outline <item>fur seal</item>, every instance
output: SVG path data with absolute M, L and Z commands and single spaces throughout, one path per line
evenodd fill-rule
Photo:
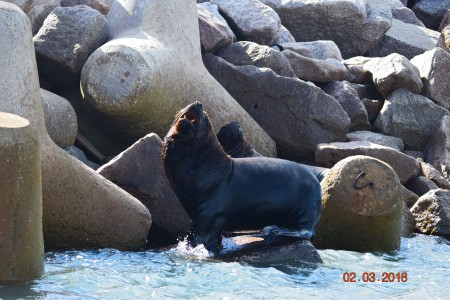
M 217 134 L 217 138 L 219 142 L 223 148 L 225 152 L 233 158 L 254 157 L 262 157 L 262 155 L 258 153 L 244 137 L 243 132 L 238 121 L 230 121 L 230 122 L 221 127 L 221 128 Z M 326 168 L 318 167 L 303 164 L 303 166 L 310 170 L 315 176 L 321 182 L 330 169 Z
M 270 242 L 279 236 L 287 236 L 303 239 L 311 239 L 321 214 L 321 186 L 316 177 L 304 166 L 290 161 L 266 157 L 232 158 L 226 154 L 213 131 L 210 121 L 200 102 L 195 102 L 178 112 L 172 125 L 164 140 L 162 154 L 165 172 L 172 188 L 183 206 L 192 219 L 194 232 L 190 239 L 191 246 L 202 244 L 210 251 L 218 253 L 221 247 L 221 234 L 224 228 L 247 229 L 264 228 L 265 241 Z

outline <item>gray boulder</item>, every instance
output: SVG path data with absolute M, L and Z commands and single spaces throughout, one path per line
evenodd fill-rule
M 450 190 L 450 184 L 447 179 L 444 178 L 440 171 L 439 171 L 430 164 L 422 161 L 418 161 L 420 162 L 421 170 L 421 175 L 422 175 L 434 182 L 439 188 L 446 189 Z
M 108 28 L 106 18 L 99 12 L 87 6 L 77 6 L 73 7 L 56 7 L 46 19 L 42 27 L 37 34 L 33 38 L 40 80 L 45 82 L 56 88 L 61 88 L 73 81 L 78 80 L 83 66 L 91 53 L 93 52 L 105 42 L 108 36 Z
M 403 200 L 407 207 L 410 208 L 416 203 L 419 198 L 419 196 L 413 192 L 407 189 L 406 187 L 402 186 L 402 194 Z
M 288 59 L 281 53 L 267 46 L 255 44 L 257 43 L 243 41 L 241 42 L 234 43 L 220 50 L 216 55 L 226 60 L 236 66 L 253 65 L 260 68 L 264 67 L 272 69 L 277 74 L 281 76 L 291 77 L 295 77 L 295 74 L 291 67 Z
M 394 90 L 401 88 L 405 88 L 415 93 L 420 93 L 422 89 L 423 85 L 419 74 L 419 70 L 405 57 L 396 53 L 394 53 L 382 58 L 372 59 L 362 67 L 371 73 L 373 82 L 378 91 L 385 97 Z
M 236 37 L 234 33 L 231 29 L 228 23 L 223 17 L 220 13 L 217 5 L 215 4 L 210 3 L 209 0 L 207 1 L 203 1 L 203 3 L 198 2 L 200 6 L 207 10 L 214 16 L 221 21 L 223 25 L 225 25 L 229 34 L 233 37 L 233 41 L 236 41 Z
M 450 8 L 450 0 L 422 0 L 414 5 L 412 9 L 416 15 L 425 25 L 427 27 L 434 30 L 437 30 L 446 12 L 446 10 Z
M 304 56 L 317 59 L 335 59 L 341 61 L 342 57 L 341 53 L 336 43 L 330 40 L 318 40 L 320 41 L 302 42 L 284 43 L 277 45 L 283 50 L 290 50 Z
M 365 107 L 367 112 L 369 122 L 372 124 L 375 122 L 382 108 L 383 104 L 383 102 L 378 100 L 373 100 L 366 98 L 362 98 L 361 100 Z
M 423 233 L 444 236 L 450 239 L 450 191 L 441 189 L 436 189 L 430 191 L 421 197 L 411 209 L 411 211 L 415 218 L 416 222 L 416 228 Z
M 433 133 L 438 129 L 441 119 L 445 116 L 449 115 L 448 111 L 440 106 L 435 104 L 429 99 L 405 89 L 398 89 L 389 95 L 385 101 L 384 105 L 374 125 L 377 130 L 383 134 L 395 136 L 401 138 L 407 148 L 420 151 L 424 149 Z
M 323 91 L 330 95 L 334 97 L 342 107 L 347 114 L 351 121 L 350 131 L 369 129 L 371 126 L 368 120 L 368 115 L 364 105 L 359 98 L 357 93 L 351 86 L 349 82 L 345 81 L 333 81 L 322 87 Z
M 32 34 L 35 35 L 39 31 L 48 15 L 57 7 L 60 7 L 60 0 L 41 0 L 39 1 L 33 1 L 30 9 L 27 13 L 32 25 Z
M 316 145 L 324 141 L 343 141 L 350 125 L 350 121 L 347 115 L 336 100 L 317 87 L 296 78 L 282 77 L 277 75 L 269 69 L 262 69 L 252 66 L 234 66 L 221 58 L 207 53 L 204 58 L 205 65 L 209 71 L 259 124 L 276 141 L 279 155 L 286 157 L 293 157 L 307 159 L 313 158 Z
M 391 9 L 393 18 L 401 21 L 405 23 L 413 24 L 418 26 L 425 27 L 425 26 L 416 16 L 412 10 L 406 7 L 402 7 L 400 8 L 395 8 Z
M 369 52 L 371 57 L 384 57 L 393 53 L 397 53 L 404 56 L 409 59 L 426 51 L 433 49 L 436 45 L 439 36 L 439 32 L 415 25 L 405 23 L 399 20 L 394 19 L 390 28 L 376 46 Z
M 447 109 L 450 109 L 450 86 L 449 82 L 450 66 L 450 54 L 440 48 L 435 48 L 415 57 L 410 61 L 420 70 L 420 75 L 424 84 L 423 94 L 441 106 Z
M 304 0 L 292 1 L 270 0 L 262 0 L 262 2 L 270 6 L 277 12 L 281 19 L 283 24 L 292 34 L 297 41 L 333 40 L 338 46 L 344 58 L 347 58 L 358 55 L 363 55 L 371 49 L 390 27 L 392 18 L 391 11 L 391 7 L 380 1 L 362 0 L 344 0 L 340 1 L 330 0 Z
M 419 196 L 419 197 L 427 193 L 428 191 L 439 188 L 435 183 L 426 177 L 424 176 L 419 176 L 412 179 L 405 184 L 405 187 Z
M 450 53 L 450 25 L 447 26 L 442 29 L 442 30 L 437 43 L 436 47 L 442 48 L 443 49 L 447 52 Z
M 442 20 L 438 29 L 439 32 L 443 32 L 442 31 L 446 26 L 450 24 L 450 9 L 447 9 L 445 14 Z
M 299 54 L 289 50 L 285 50 L 281 52 L 289 61 L 291 66 L 295 73 L 297 77 L 303 80 L 317 82 L 328 82 L 336 80 L 344 80 L 349 79 L 351 75 L 347 69 L 340 61 L 333 59 L 326 59 L 326 60 L 310 58 Z
M 106 15 L 109 11 L 110 6 L 106 4 L 99 0 L 60 0 L 61 2 L 61 7 L 69 7 L 81 5 L 85 5 L 91 7 L 96 10 L 100 12 L 101 14 Z
M 281 25 L 280 19 L 276 12 L 268 6 L 257 0 L 210 0 L 211 3 L 218 5 L 220 11 L 229 21 L 230 25 L 238 36 L 239 40 L 248 40 L 263 45 L 271 45 L 274 41 Z
M 229 28 L 207 10 L 198 4 L 197 6 L 198 14 L 199 27 L 201 47 L 203 52 L 214 52 L 232 43 L 233 41 L 233 36 L 229 33 Z
M 379 159 L 390 165 L 396 172 L 402 184 L 415 177 L 418 175 L 420 167 L 418 162 L 413 158 L 409 156 L 391 148 L 364 141 L 353 141 L 355 142 L 322 144 L 318 145 L 315 154 L 315 161 L 318 166 L 331 167 L 339 161 L 347 157 L 357 155 L 364 155 Z
M 367 141 L 376 144 L 392 148 L 398 151 L 402 152 L 404 148 L 403 141 L 399 138 L 385 135 L 368 131 L 354 131 L 356 132 L 351 132 L 346 135 L 346 139 L 351 142 L 352 141 Z
M 430 140 L 427 146 L 425 151 L 426 157 L 426 161 L 432 165 L 438 170 L 439 170 L 445 175 L 450 167 L 450 116 L 444 116 L 440 122 L 439 126 L 435 131 Z
M 372 83 L 372 76 L 371 72 L 364 67 L 366 63 L 370 62 L 373 58 L 361 56 L 356 56 L 343 61 L 341 62 L 346 66 L 349 71 L 354 77 L 352 81 L 353 82 L 361 84 Z
M 288 29 L 282 25 L 281 25 L 277 33 L 274 43 L 274 45 L 277 45 L 285 43 L 294 43 L 296 42 L 295 39 Z
M 93 169 L 93 170 L 97 170 L 100 166 L 97 164 L 89 160 L 85 154 L 82 150 L 74 146 L 70 146 L 64 149 L 67 153 L 76 158 L 87 166 Z
M 415 226 L 416 224 L 415 219 L 408 207 L 405 203 L 403 203 L 402 216 L 402 222 L 401 227 L 402 237 L 410 237 L 414 232 Z

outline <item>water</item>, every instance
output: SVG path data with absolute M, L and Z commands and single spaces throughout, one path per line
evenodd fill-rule
M 95 251 L 71 251 L 46 254 L 46 273 L 41 279 L 21 284 L 0 286 L 0 299 L 211 299 L 306 299 L 310 298 L 327 299 L 450 299 L 450 242 L 442 238 L 419 235 L 412 238 L 402 240 L 400 252 L 390 254 L 362 253 L 328 250 L 320 251 L 325 265 L 318 267 L 302 266 L 295 262 L 269 266 L 253 266 L 241 263 L 228 263 L 211 261 L 204 252 L 194 253 L 188 252 L 181 247 L 163 252 L 148 251 L 139 253 L 125 252 L 110 249 Z M 367 282 L 343 283 L 343 272 L 355 272 L 360 280 L 364 272 L 374 272 L 380 280 L 383 272 L 407 272 L 408 282 Z

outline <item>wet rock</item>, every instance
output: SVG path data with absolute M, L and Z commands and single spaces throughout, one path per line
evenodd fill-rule
M 324 60 L 327 59 L 335 59 L 341 62 L 342 58 L 341 53 L 337 45 L 333 41 L 327 40 L 318 40 L 320 41 L 302 42 L 295 42 L 283 43 L 278 45 L 281 49 L 286 50 L 290 50 L 301 55 L 306 57 Z
M 234 66 L 221 58 L 209 54 L 204 57 L 205 65 L 209 71 L 243 107 L 267 132 L 277 143 L 278 153 L 286 157 L 294 157 L 308 159 L 313 158 L 316 145 L 322 141 L 343 141 L 350 125 L 350 120 L 337 101 L 332 97 L 326 94 L 316 86 L 307 83 L 296 78 L 284 77 L 279 76 L 269 69 L 262 69 L 252 66 Z
M 105 17 L 97 11 L 87 6 L 78 6 L 74 7 L 61 7 L 55 8 L 52 12 L 45 20 L 44 24 L 37 34 L 33 37 L 40 79 L 42 81 L 57 89 L 65 86 L 71 82 L 78 80 L 83 66 L 90 54 L 105 42 L 108 36 L 108 25 Z
M 1 243 L 0 250 L 0 281 L 22 281 L 40 278 L 44 273 L 44 249 L 42 227 L 42 192 L 40 143 L 36 133 L 32 128 L 28 120 L 13 114 L 0 112 L 0 171 L 0 201 L 2 208 L 0 212 L 0 239 Z M 4 4 L 0 4 L 0 14 L 4 13 L 9 7 Z
M 342 143 L 318 144 L 315 156 L 315 161 L 318 166 L 331 167 L 341 160 L 350 156 L 359 155 L 364 155 L 379 159 L 390 165 L 396 172 L 399 177 L 402 184 L 415 177 L 418 175 L 420 167 L 418 162 L 413 158 L 394 149 L 363 141 L 356 141 L 354 142 Z
M 0 52 L 8 55 L 0 55 L 0 64 L 3 68 L 0 77 L 2 84 L 2 101 L 0 101 L 0 110 L 22 116 L 29 120 L 33 129 L 37 132 L 41 146 L 43 213 L 43 230 L 46 249 L 74 249 L 101 248 L 105 247 L 126 250 L 137 250 L 143 248 L 151 223 L 151 217 L 147 209 L 139 201 L 87 167 L 54 144 L 46 132 L 34 52 L 30 23 L 26 15 L 15 6 L 0 1 L 0 32 L 7 34 L 0 41 Z M 11 61 L 17 62 L 11 65 Z
M 426 52 L 413 58 L 411 61 L 420 71 L 420 75 L 424 84 L 423 94 L 441 106 L 447 109 L 450 109 L 450 99 L 448 96 L 450 93 L 450 86 L 448 83 L 448 75 L 450 72 L 450 54 L 440 48 L 434 48 L 434 49 Z
M 412 179 L 405 184 L 405 187 L 419 196 L 419 197 L 431 190 L 439 188 L 435 183 L 426 177 L 424 176 L 419 176 Z
M 93 169 L 94 170 L 96 170 L 101 166 L 89 160 L 85 154 L 82 150 L 74 146 L 71 146 L 64 149 L 67 153 L 76 158 L 82 162 L 87 166 Z
M 344 58 L 347 58 L 358 55 L 362 55 L 371 49 L 390 27 L 391 20 L 392 16 L 390 11 L 390 7 L 379 1 L 371 1 L 367 0 L 361 1 L 352 0 L 336 1 L 331 0 L 319 1 L 308 1 L 306 6 L 305 1 L 292 1 L 262 0 L 262 2 L 272 7 L 278 14 L 282 20 L 282 24 L 288 28 L 297 41 L 333 40 L 338 46 Z
M 447 149 L 450 149 L 450 116 L 444 116 L 441 121 L 438 127 L 433 134 L 427 146 L 425 151 L 426 161 L 427 162 L 434 166 L 437 170 L 446 171 L 446 169 L 450 167 L 450 151 Z
M 403 141 L 399 138 L 385 135 L 368 131 L 357 131 L 355 132 L 351 132 L 346 135 L 346 139 L 349 141 L 367 141 L 376 144 L 392 148 L 398 151 L 402 152 L 404 148 Z
M 406 7 L 402 7 L 400 8 L 395 8 L 391 10 L 393 18 L 401 21 L 405 23 L 413 24 L 418 26 L 425 27 L 425 26 L 416 16 L 412 10 Z
M 277 33 L 274 43 L 274 45 L 277 45 L 285 43 L 294 43 L 296 42 L 294 37 L 292 35 L 287 28 L 282 25 L 281 25 Z
M 422 161 L 419 161 L 421 169 L 421 174 L 435 183 L 439 188 L 446 189 L 450 190 L 450 183 L 445 179 L 441 173 L 441 172 L 436 169 L 430 164 L 426 163 Z
M 386 135 L 391 135 L 402 139 L 406 147 L 415 150 L 423 150 L 427 144 L 431 136 L 438 128 L 442 117 L 449 115 L 447 110 L 437 105 L 427 98 L 405 89 L 398 89 L 389 95 L 385 101 L 384 105 L 374 125 L 378 131 Z
M 442 31 L 446 26 L 450 24 L 450 9 L 447 9 L 443 18 L 438 29 L 439 32 L 443 32 Z
M 106 15 L 109 11 L 109 5 L 107 5 L 101 1 L 99 0 L 61 0 L 61 7 L 71 7 L 81 5 L 85 5 L 90 7 L 100 12 L 101 14 Z
M 378 100 L 373 100 L 365 98 L 361 99 L 361 100 L 365 107 L 368 115 L 368 119 L 371 124 L 374 124 L 382 108 L 383 104 L 384 103 Z
M 157 135 L 152 133 L 139 140 L 129 148 L 113 159 L 107 164 L 102 166 L 97 172 L 137 198 L 148 208 L 152 216 L 153 224 L 171 234 L 173 238 L 182 238 L 186 236 L 191 228 L 191 220 L 181 205 L 178 199 L 172 190 L 165 175 L 161 157 L 162 141 Z M 151 235 L 148 239 L 152 239 Z
M 416 16 L 424 23 L 426 27 L 435 30 L 437 30 L 446 12 L 446 10 L 450 8 L 450 0 L 422 0 L 415 4 L 412 9 Z
M 203 3 L 197 2 L 199 6 L 200 6 L 207 10 L 214 16 L 222 22 L 222 24 L 226 26 L 226 29 L 230 36 L 231 35 L 233 38 L 233 42 L 236 41 L 236 37 L 234 33 L 230 27 L 228 23 L 223 17 L 220 13 L 217 5 L 215 4 L 210 3 L 209 0 L 207 1 L 203 1 Z
M 280 18 L 274 10 L 257 0 L 210 0 L 211 3 L 218 5 L 220 11 L 229 21 L 231 26 L 237 34 L 239 39 L 250 41 L 263 45 L 270 45 L 274 42 L 281 24 Z
M 353 82 L 362 84 L 367 83 L 372 83 L 372 75 L 370 71 L 365 68 L 364 67 L 365 64 L 372 60 L 372 58 L 360 56 L 356 56 L 343 61 L 341 62 L 346 66 L 349 71 L 354 77 L 352 81 Z
M 414 232 L 416 223 L 413 215 L 405 203 L 403 201 L 402 214 L 401 235 L 403 237 L 410 237 Z
M 214 52 L 232 43 L 234 37 L 229 33 L 229 28 L 207 10 L 201 6 L 197 4 L 201 46 L 203 52 Z
M 42 89 L 40 90 L 43 102 L 44 116 L 45 125 L 48 133 L 52 140 L 61 148 L 65 148 L 73 145 L 77 134 L 78 128 L 77 117 L 73 108 L 69 101 L 51 92 Z
M 403 185 L 402 187 L 402 194 L 403 200 L 407 207 L 410 208 L 416 203 L 419 198 L 419 196 L 405 187 Z
M 30 10 L 26 13 L 30 19 L 32 26 L 32 34 L 35 35 L 39 31 L 48 15 L 57 7 L 60 7 L 60 0 L 41 0 L 39 1 L 33 1 Z
M 323 193 L 322 200 L 322 210 L 321 217 L 317 226 L 313 245 L 321 249 L 338 249 L 363 252 L 378 251 L 391 251 L 398 250 L 400 246 L 402 215 L 402 208 L 403 204 L 400 181 L 394 170 L 387 164 L 377 159 L 365 156 L 356 156 L 346 158 L 338 163 L 330 170 L 321 183 Z
M 399 20 L 394 19 L 390 28 L 378 43 L 370 52 L 370 57 L 384 57 L 393 53 L 397 53 L 404 56 L 408 59 L 412 59 L 415 56 L 423 53 L 434 48 L 439 37 L 439 32 L 415 25 L 405 23 Z
M 369 129 L 371 126 L 368 120 L 367 112 L 364 105 L 359 98 L 357 93 L 351 86 L 349 82 L 345 81 L 333 81 L 322 87 L 322 90 L 328 94 L 334 97 L 342 107 L 347 114 L 351 121 L 350 131 Z
M 416 222 L 416 227 L 421 233 L 444 236 L 448 238 L 450 237 L 450 191 L 442 189 L 436 189 L 430 191 L 421 197 L 411 209 L 411 211 L 415 218 Z
M 436 47 L 442 48 L 443 49 L 448 53 L 450 53 L 450 26 L 446 26 L 442 31 L 439 37 Z
M 291 67 L 288 59 L 281 53 L 267 46 L 261 45 L 251 42 L 242 42 L 234 43 L 220 50 L 217 54 L 217 56 L 221 57 L 230 63 L 236 66 L 252 65 L 260 68 L 264 67 L 272 69 L 276 73 L 281 76 L 291 77 L 295 77 L 295 74 Z
M 405 88 L 415 93 L 420 93 L 422 89 L 423 85 L 419 74 L 419 70 L 407 59 L 404 56 L 394 53 L 383 58 L 373 59 L 362 66 L 371 73 L 373 82 L 378 91 L 385 97 L 394 90 L 401 88 Z
M 274 156 L 276 152 L 274 142 L 245 111 L 207 71 L 202 62 L 197 15 L 197 7 L 195 2 L 180 0 L 157 0 L 127 1 L 119 0 L 114 2 L 108 15 L 110 41 L 95 51 L 84 65 L 81 76 L 81 84 L 84 97 L 84 102 L 99 125 L 103 132 L 114 132 L 130 145 L 150 132 L 154 132 L 160 136 L 165 136 L 176 112 L 195 100 L 203 103 L 216 130 L 232 119 L 237 120 L 248 134 L 248 138 L 259 153 L 269 156 Z
M 345 80 L 350 78 L 350 74 L 346 67 L 339 61 L 334 59 L 328 59 L 324 60 L 311 58 L 304 56 L 289 50 L 285 50 L 281 52 L 289 61 L 292 68 L 297 77 L 303 80 L 317 82 L 328 82 L 336 80 Z

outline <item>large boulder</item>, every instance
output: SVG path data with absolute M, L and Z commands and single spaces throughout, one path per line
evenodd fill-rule
M 436 189 L 430 191 L 421 197 L 411 209 L 411 211 L 415 218 L 416 222 L 416 227 L 421 233 L 444 236 L 450 239 L 450 191 L 442 189 Z
M 282 25 L 281 25 L 277 33 L 277 35 L 273 44 L 276 45 L 282 44 L 285 43 L 294 43 L 296 42 L 294 37 L 292 35 L 287 28 Z
M 408 59 L 411 59 L 415 56 L 432 49 L 436 46 L 437 41 L 439 37 L 439 32 L 434 31 L 421 26 L 405 23 L 399 20 L 394 19 L 390 28 L 374 48 L 369 52 L 371 57 L 383 57 L 393 53 L 397 53 L 404 56 Z
M 347 68 L 352 75 L 354 76 L 352 82 L 361 84 L 372 83 L 372 76 L 371 72 L 367 69 L 366 70 L 365 65 L 375 58 L 366 57 L 362 56 L 356 56 L 354 57 L 353 57 L 343 61 L 343 63 Z
M 40 0 L 38 1 L 32 1 L 31 7 L 27 14 L 30 19 L 32 26 L 32 34 L 35 35 L 39 31 L 48 15 L 57 7 L 61 6 L 59 0 Z
M 410 237 L 414 232 L 416 223 L 413 215 L 407 205 L 403 201 L 402 219 L 401 230 L 402 234 L 400 235 L 403 237 Z
M 267 46 L 261 45 L 251 42 L 244 41 L 240 42 L 234 43 L 220 50 L 216 55 L 226 60 L 236 66 L 253 65 L 260 68 L 266 67 L 272 69 L 277 74 L 281 76 L 291 77 L 295 77 L 295 74 L 291 67 L 289 61 L 282 53 Z
M 236 37 L 234 33 L 230 27 L 228 23 L 223 17 L 220 13 L 217 5 L 215 4 L 210 3 L 209 0 L 207 1 L 203 1 L 203 3 L 198 2 L 196 3 L 200 3 L 198 5 L 209 11 L 213 16 L 220 20 L 222 24 L 226 26 L 226 29 L 231 36 L 233 37 L 233 41 L 236 41 Z
M 394 170 L 387 164 L 377 159 L 364 156 L 354 156 L 342 160 L 329 171 L 321 183 L 323 193 L 322 200 L 322 210 L 321 217 L 317 226 L 314 241 L 315 246 L 322 249 L 336 249 L 365 252 L 376 251 L 394 251 L 399 249 L 400 245 L 403 202 L 400 181 Z
M 77 6 L 73 7 L 59 7 L 54 9 L 50 15 L 46 18 L 42 27 L 37 34 L 33 37 L 40 79 L 44 83 L 48 84 L 55 89 L 61 88 L 74 81 L 78 80 L 80 75 L 81 69 L 91 53 L 107 41 L 108 33 L 108 27 L 106 18 L 99 12 L 87 6 Z
M 100 12 L 101 14 L 106 15 L 109 11 L 110 6 L 106 4 L 99 0 L 60 0 L 61 4 L 61 7 L 69 7 L 81 5 L 85 5 L 90 7 Z
M 43 209 L 43 230 L 46 249 L 81 249 L 106 247 L 127 250 L 138 250 L 144 246 L 151 223 L 151 217 L 146 207 L 133 197 L 90 169 L 55 145 L 46 132 L 35 57 L 29 19 L 19 8 L 8 3 L 0 2 L 0 31 L 4 34 L 0 42 L 0 64 L 2 68 L 0 75 L 2 98 L 0 102 L 0 110 L 19 115 L 29 120 L 32 128 L 37 132 L 41 146 Z
M 427 146 L 425 151 L 426 157 L 426 161 L 435 167 L 435 168 L 443 173 L 449 174 L 448 172 L 450 169 L 450 116 L 444 116 L 440 122 L 438 127 L 433 134 Z
M 427 27 L 434 30 L 438 30 L 440 24 L 446 12 L 450 7 L 450 0 L 420 0 L 412 9 L 416 15 L 425 25 Z
M 332 167 L 341 160 L 350 156 L 361 155 L 369 156 L 383 161 L 390 165 L 396 172 L 402 184 L 417 176 L 420 169 L 419 163 L 413 158 L 391 148 L 363 141 L 354 141 L 356 142 L 322 144 L 318 145 L 315 156 L 315 161 L 318 166 L 328 167 Z
M 317 87 L 295 78 L 279 76 L 269 69 L 262 69 L 252 66 L 235 66 L 216 56 L 209 54 L 204 57 L 204 63 L 209 71 L 243 107 L 266 131 L 277 143 L 279 154 L 285 157 L 300 159 L 309 159 L 313 158 L 316 145 L 326 140 L 331 141 L 343 141 L 350 125 L 350 121 L 347 115 L 336 100 Z
M 391 8 L 380 1 L 360 0 L 344 0 L 340 1 L 330 0 L 302 0 L 292 1 L 270 0 L 262 0 L 262 2 L 270 6 L 277 12 L 281 19 L 283 24 L 292 34 L 297 42 L 321 40 L 331 40 L 335 42 L 339 48 L 344 58 L 365 54 L 372 48 L 390 27 L 392 17 L 391 12 Z
M 230 32 L 229 27 L 222 23 L 222 21 L 217 18 L 211 13 L 200 5 L 198 3 L 197 7 L 198 11 L 198 16 L 200 36 L 201 47 L 203 52 L 214 52 L 232 43 L 233 41 L 233 36 Z
M 393 18 L 401 21 L 405 23 L 413 24 L 418 26 L 425 27 L 425 26 L 417 17 L 412 10 L 406 7 L 402 7 L 400 8 L 395 8 L 391 9 Z
M 271 45 L 276 39 L 281 23 L 280 19 L 276 12 L 271 8 L 258 0 L 210 0 L 211 3 L 218 5 L 220 11 L 229 21 L 231 26 L 237 34 L 239 40 L 245 40 L 254 42 L 263 45 Z
M 340 61 L 342 60 L 342 56 L 340 51 L 336 43 L 330 40 L 317 40 L 319 41 L 301 42 L 295 42 L 278 44 L 278 47 L 282 50 L 290 50 L 304 56 L 317 59 L 334 59 Z
M 275 156 L 275 143 L 245 111 L 207 71 L 202 62 L 198 24 L 197 7 L 195 2 L 182 0 L 158 0 L 128 1 L 120 0 L 114 2 L 108 15 L 110 41 L 95 51 L 84 65 L 81 76 L 81 84 L 84 95 L 84 104 L 89 107 L 104 132 L 114 132 L 130 145 L 150 132 L 154 132 L 160 136 L 165 136 L 176 112 L 195 100 L 202 102 L 208 110 L 209 117 L 217 130 L 232 119 L 239 121 L 255 148 L 261 153 L 268 156 Z
M 402 139 L 406 147 L 415 150 L 423 150 L 427 144 L 431 136 L 438 128 L 441 120 L 444 116 L 449 115 L 448 111 L 442 107 L 434 103 L 429 99 L 405 89 L 398 89 L 389 95 L 385 101 L 384 105 L 374 125 L 377 130 L 382 133 L 387 135 L 391 135 Z
M 369 131 L 354 131 L 356 132 L 351 132 L 346 135 L 346 139 L 349 141 L 366 141 L 395 149 L 396 150 L 402 152 L 404 148 L 404 142 L 399 138 Z
M 448 180 L 444 177 L 443 176 L 440 171 L 439 171 L 430 164 L 422 161 L 419 161 L 421 169 L 421 170 L 420 174 L 424 176 L 434 182 L 439 188 L 446 189 L 450 190 L 450 184 Z
M 419 196 L 419 197 L 431 190 L 439 188 L 435 183 L 426 177 L 424 176 L 419 176 L 412 179 L 405 184 L 405 187 Z
M 435 48 L 415 57 L 410 61 L 420 70 L 420 75 L 424 84 L 423 94 L 441 106 L 450 111 L 450 84 L 448 84 L 450 71 L 450 53 L 448 53 L 444 50 L 440 48 Z
M 44 248 L 42 228 L 42 188 L 40 143 L 36 133 L 32 128 L 29 121 L 16 115 L 0 112 L 0 170 L 0 203 L 1 207 L 0 214 L 0 239 L 1 243 L 0 250 L 0 280 L 5 281 L 38 279 L 44 274 Z M 0 15 L 5 13 L 0 10 Z

